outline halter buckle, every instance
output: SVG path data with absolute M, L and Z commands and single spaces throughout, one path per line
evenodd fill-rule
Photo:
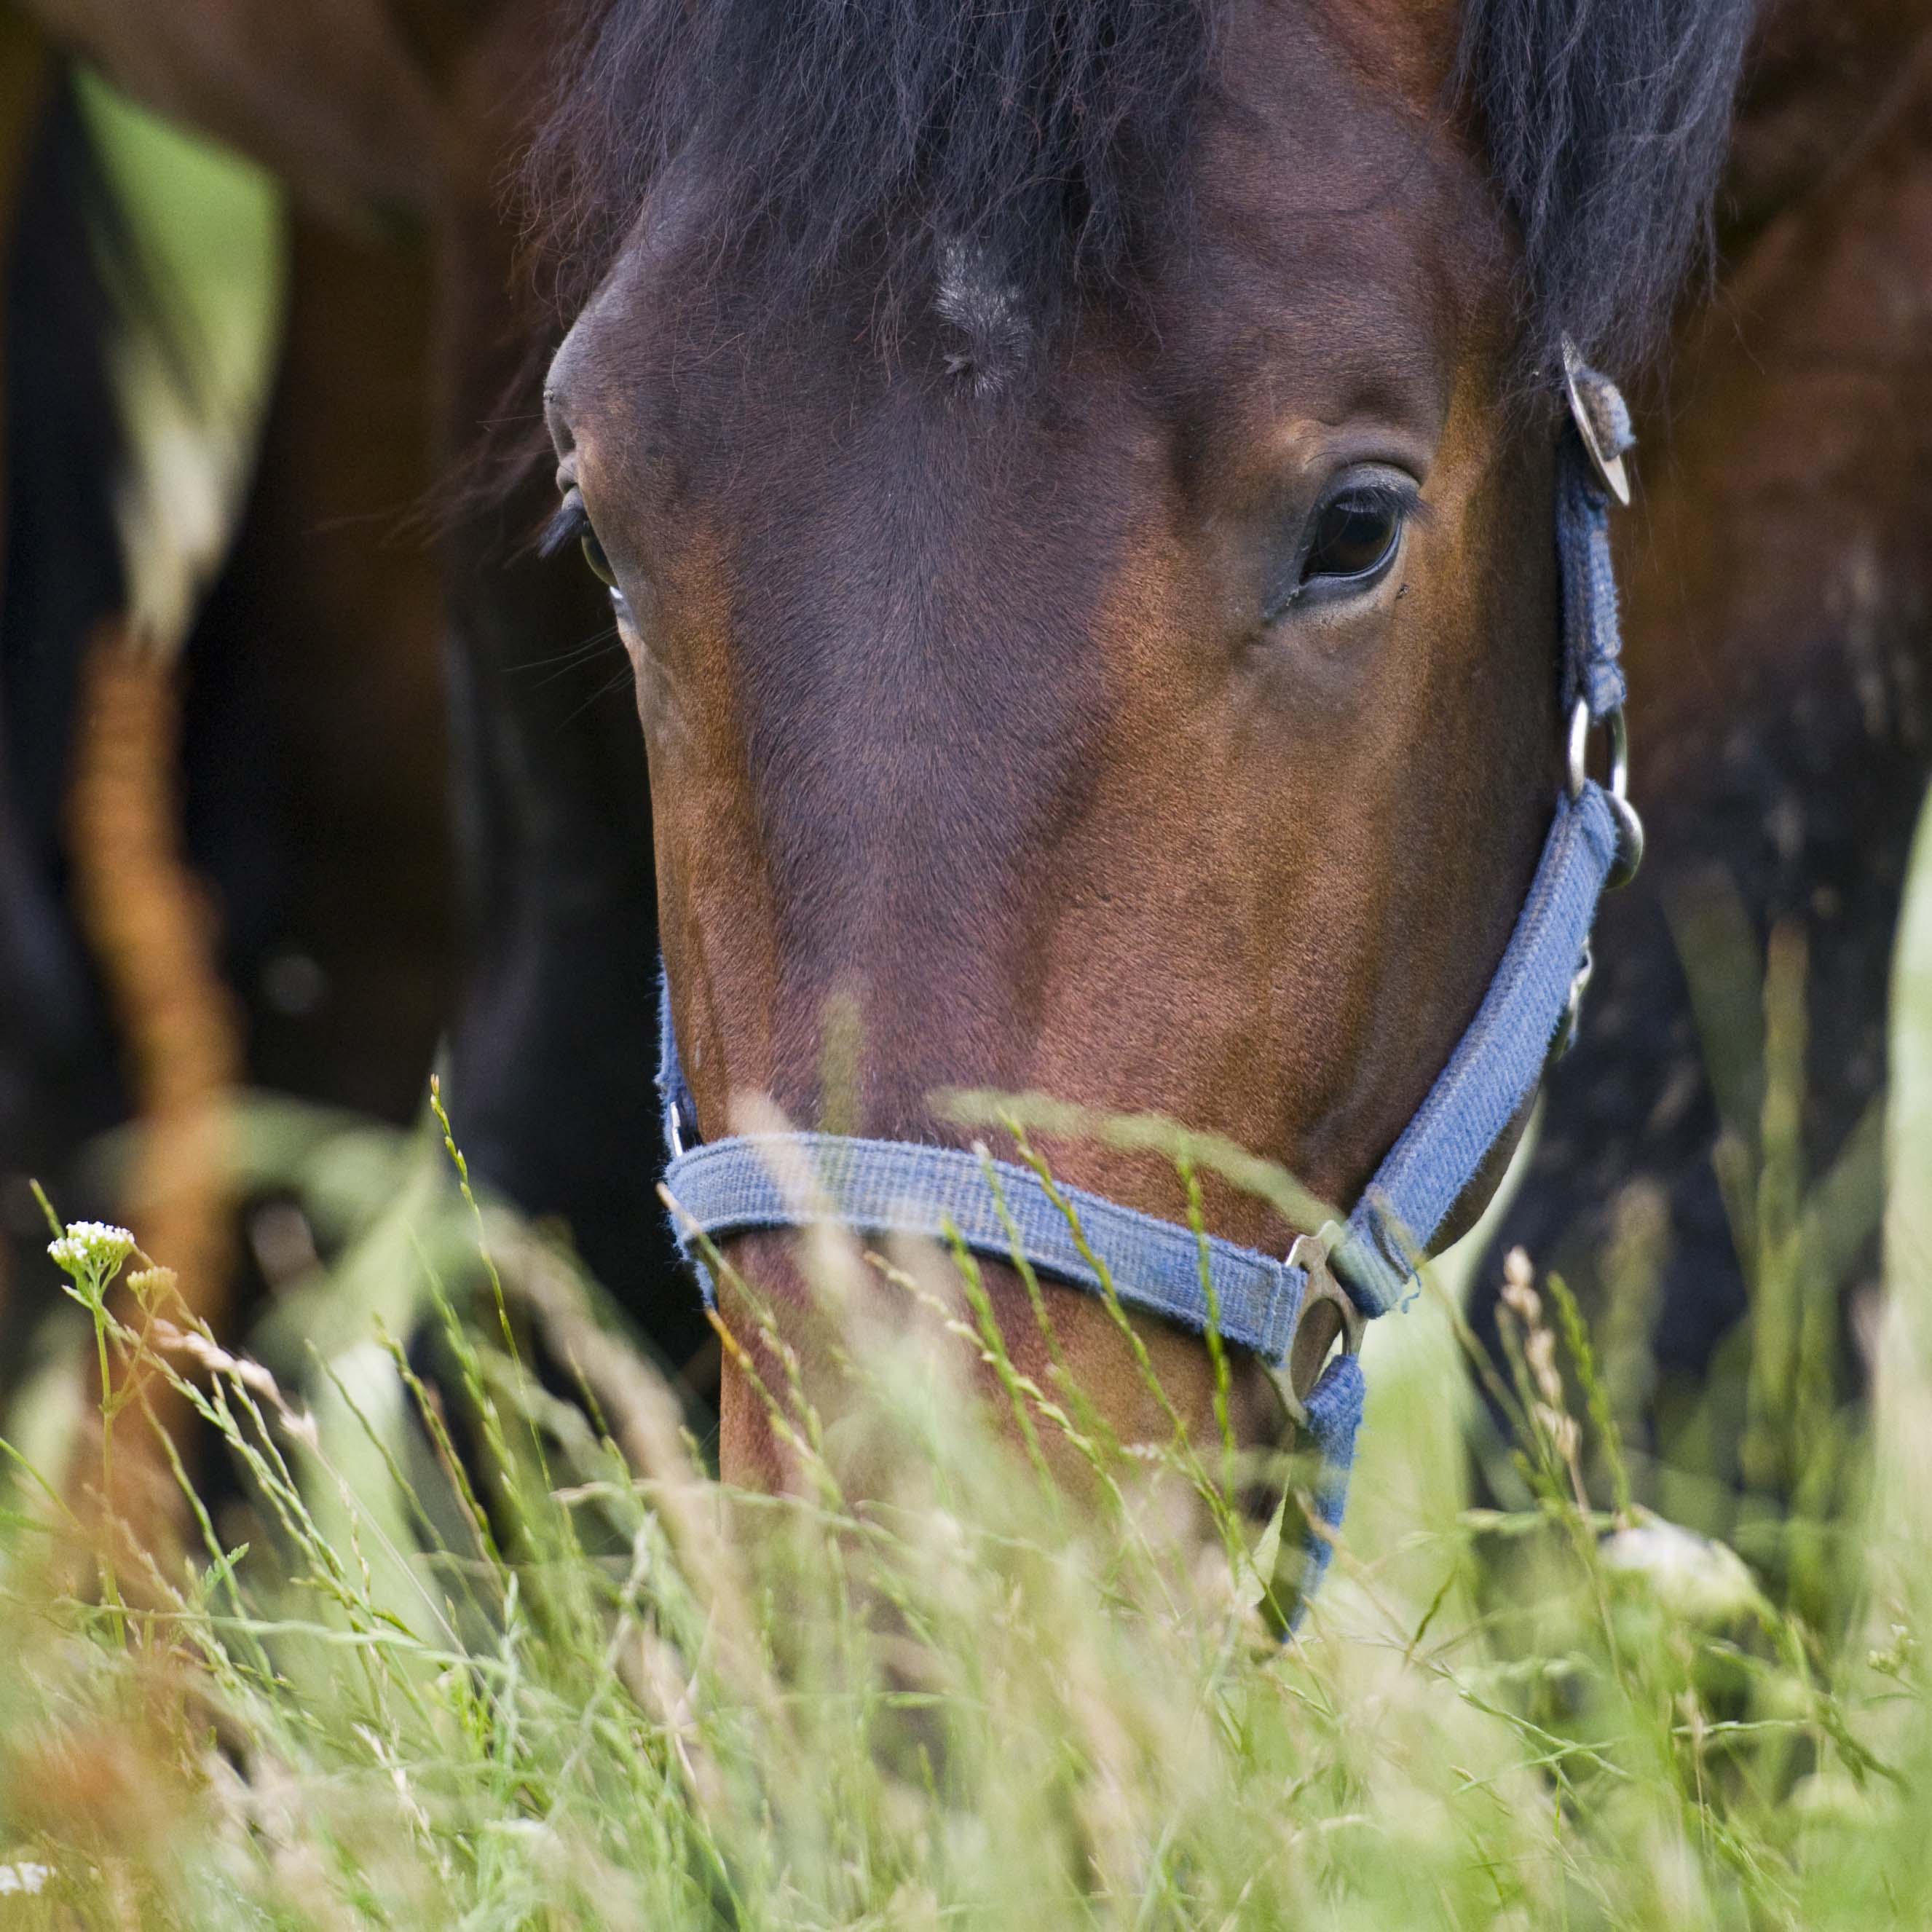
M 1573 340 L 1565 335 L 1562 342 L 1565 388 L 1570 409 L 1581 443 L 1599 480 L 1622 507 L 1628 508 L 1632 500 L 1628 469 L 1622 455 L 1610 448 L 1592 405 L 1590 390 L 1592 384 L 1604 381 L 1589 370 Z
M 1303 1269 L 1306 1283 L 1282 1367 L 1274 1372 L 1276 1387 L 1292 1420 L 1304 1430 L 1309 1426 L 1306 1403 L 1339 1343 L 1343 1355 L 1359 1354 L 1366 1324 L 1360 1310 L 1338 1282 L 1329 1264 L 1330 1244 L 1324 1234 L 1298 1235 L 1287 1257 L 1287 1265 Z
M 1639 870 L 1645 851 L 1645 833 L 1641 818 L 1628 800 L 1629 760 L 1628 730 L 1623 709 L 1620 706 L 1603 719 L 1609 741 L 1610 770 L 1606 794 L 1618 832 L 1617 852 L 1606 880 L 1606 890 L 1617 890 L 1629 884 Z M 1568 733 L 1567 794 L 1573 804 L 1581 796 L 1588 778 L 1588 755 L 1592 722 L 1587 700 L 1580 698 L 1572 708 Z

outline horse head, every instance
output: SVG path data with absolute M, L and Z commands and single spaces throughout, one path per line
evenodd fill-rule
M 592 271 L 547 390 L 564 506 L 553 535 L 580 537 L 632 659 L 649 760 L 664 964 L 693 1141 L 729 1136 L 753 1095 L 795 1124 L 891 1143 L 964 1148 L 976 1136 L 935 1098 L 950 1089 L 1032 1090 L 1101 1112 L 1160 1114 L 1279 1162 L 1325 1201 L 1354 1202 L 1432 1088 L 1490 988 L 1537 873 L 1564 772 L 1557 547 L 1558 331 L 1601 356 L 1639 346 L 1695 238 L 1749 8 L 1342 0 L 1022 0 L 997 11 L 876 0 L 837 9 L 671 3 L 617 10 L 586 35 L 544 149 L 554 212 Z M 1114 1319 L 1097 1299 L 1047 1283 L 1066 1356 L 1125 1433 L 1159 1426 Z M 1090 1195 L 1172 1223 L 1188 1217 L 1187 1189 L 1167 1160 L 1071 1135 L 1049 1143 L 1055 1172 Z M 1215 1236 L 1278 1257 L 1309 1231 L 1257 1197 L 1210 1182 L 1203 1211 Z M 1136 1319 L 1175 1405 L 1204 1426 L 1214 1382 L 1198 1339 L 1149 1316 Z M 728 1474 L 782 1478 L 762 1408 L 728 1364 L 722 1453 Z M 786 1311 L 800 1300 L 788 1235 L 752 1229 L 727 1244 L 732 1266 Z M 1022 1368 L 1040 1348 L 1022 1280 L 989 1258 L 988 1289 Z M 1279 1426 L 1273 1388 L 1244 1358 L 1234 1390 L 1244 1433 Z M 1434 1234 L 1443 1239 L 1480 1210 L 1508 1154 L 1503 1134 Z

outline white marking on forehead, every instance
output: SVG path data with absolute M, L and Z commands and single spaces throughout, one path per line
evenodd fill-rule
M 934 308 L 939 320 L 964 338 L 964 346 L 947 356 L 947 368 L 956 376 L 970 376 L 976 394 L 991 394 L 1004 386 L 1022 357 L 1028 345 L 1028 328 L 1018 290 L 1000 274 L 984 248 L 952 237 L 941 242 Z

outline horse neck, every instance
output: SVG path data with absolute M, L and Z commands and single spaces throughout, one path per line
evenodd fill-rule
M 1775 0 L 1764 6 L 1749 58 L 1718 210 L 1720 251 L 1726 261 L 1739 262 L 1773 220 L 1802 202 L 1865 142 L 1874 122 L 1874 108 L 1893 94 L 1917 48 L 1932 29 L 1932 0 Z
M 1917 292 L 1932 283 L 1932 3 L 1916 44 L 1852 152 L 1768 222 L 1680 333 L 1670 396 L 1646 428 L 1646 531 L 1628 556 L 1634 686 L 1658 701 L 1664 746 L 1735 728 L 1754 701 L 1788 710 L 1799 693 L 1870 676 L 1854 659 L 1876 647 L 1924 658 L 1928 634 L 1909 617 L 1932 593 L 1922 535 L 1931 520 L 1932 424 L 1896 399 L 1923 392 L 1932 367 L 1932 320 Z M 1699 641 L 1702 676 L 1716 676 L 1731 703 L 1703 710 L 1701 728 L 1674 720 L 1675 694 L 1682 687 L 1686 628 Z M 1916 729 L 1910 696 L 1874 708 L 1862 727 L 1882 736 Z

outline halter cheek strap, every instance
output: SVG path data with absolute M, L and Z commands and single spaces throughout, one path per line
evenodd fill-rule
M 1431 1090 L 1346 1220 L 1299 1238 L 1286 1259 L 1209 1237 L 1073 1187 L 1049 1187 L 1030 1168 L 956 1148 L 811 1132 L 737 1136 L 698 1144 L 665 986 L 661 998 L 661 1088 L 671 1159 L 665 1175 L 685 1252 L 696 1259 L 708 1305 L 716 1288 L 696 1247 L 745 1233 L 832 1223 L 863 1233 L 960 1239 L 969 1250 L 999 1260 L 1023 1259 L 1043 1275 L 1202 1332 L 1210 1328 L 1293 1377 L 1287 1396 L 1320 1462 L 1311 1502 L 1328 1530 L 1341 1523 L 1364 1393 L 1356 1349 L 1360 1323 L 1401 1304 L 1444 1222 L 1527 1103 L 1552 1054 L 1566 1045 L 1589 972 L 1589 937 L 1601 891 L 1634 872 L 1642 832 L 1625 797 L 1618 610 L 1607 527 L 1611 496 L 1628 501 L 1622 458 L 1634 439 L 1616 388 L 1570 354 L 1565 367 L 1573 414 L 1558 452 L 1557 538 L 1563 601 L 1563 693 L 1570 714 L 1570 767 L 1533 880 L 1508 946 L 1480 1006 Z M 1342 1352 L 1324 1362 L 1296 1348 L 1304 1317 L 1323 1301 L 1342 1307 Z M 1590 729 L 1608 726 L 1613 755 L 1607 789 L 1583 769 Z M 1304 1546 L 1304 1600 L 1327 1568 L 1333 1539 L 1311 1528 Z

